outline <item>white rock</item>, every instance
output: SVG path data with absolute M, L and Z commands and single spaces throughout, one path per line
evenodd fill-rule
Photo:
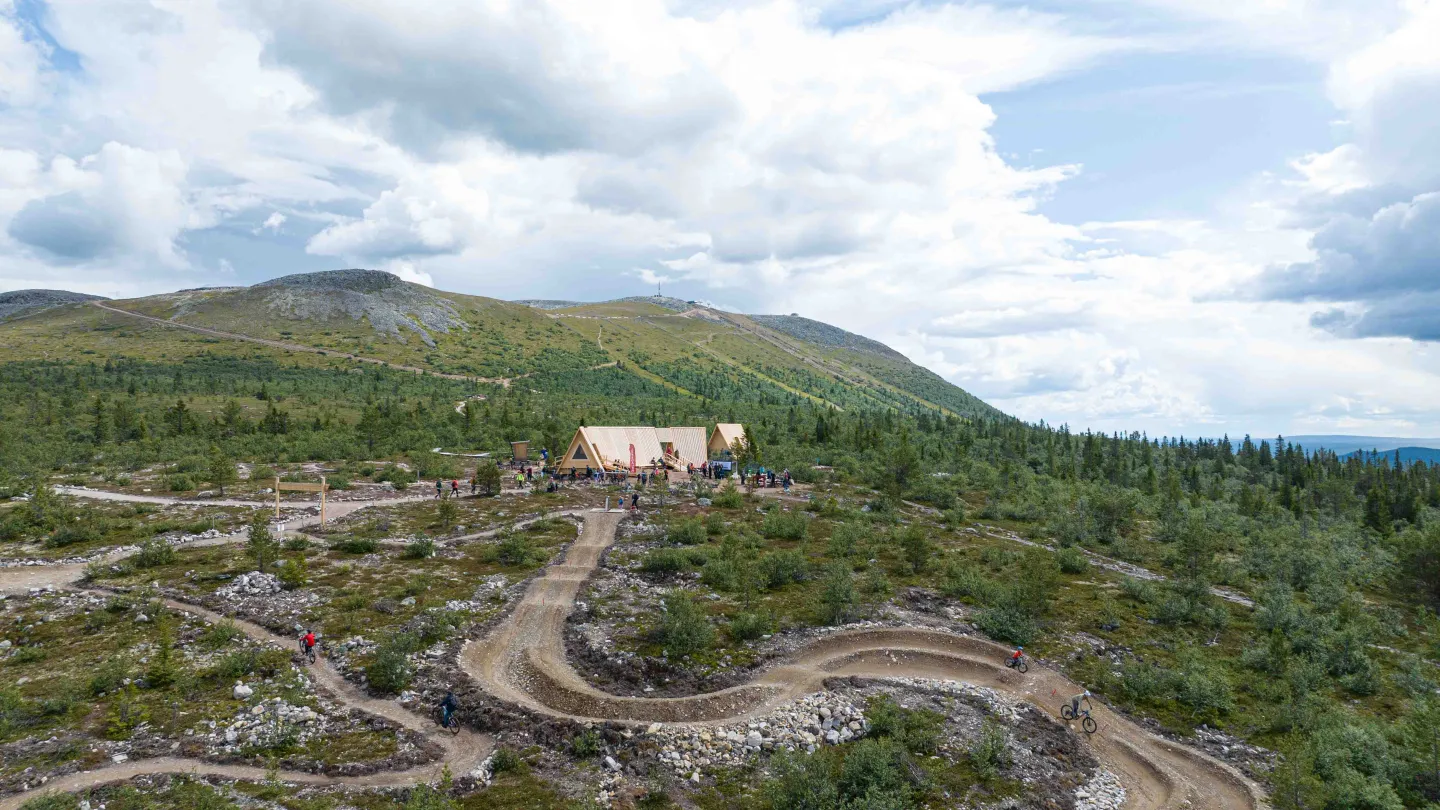
M 238 681 L 233 690 L 233 697 L 238 700 L 243 700 L 251 697 L 254 693 L 252 688 Z
M 123 753 L 119 753 L 112 756 L 112 761 L 117 764 L 125 762 L 128 760 L 128 755 Z

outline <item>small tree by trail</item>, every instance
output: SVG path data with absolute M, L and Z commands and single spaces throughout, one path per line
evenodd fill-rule
M 271 533 L 267 521 L 263 512 L 257 512 L 249 524 L 247 532 L 247 551 L 256 562 L 257 570 L 262 573 L 266 572 L 267 568 L 275 559 L 279 549 L 279 545 Z
M 225 486 L 235 481 L 237 477 L 235 462 L 224 453 L 218 445 L 211 446 L 208 462 L 208 480 L 216 486 L 222 496 L 224 495 Z
M 477 466 L 475 476 L 477 487 L 480 494 L 487 496 L 494 496 L 500 492 L 502 483 L 502 475 L 497 465 L 492 461 L 482 461 Z

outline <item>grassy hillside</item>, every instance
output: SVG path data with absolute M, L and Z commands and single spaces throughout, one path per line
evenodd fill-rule
M 348 270 L 285 277 L 250 287 L 197 289 L 106 303 L 121 313 L 81 304 L 64 305 L 0 328 L 0 360 L 104 357 L 175 361 L 202 354 L 251 357 L 310 366 L 346 367 L 346 354 L 444 374 L 493 379 L 533 378 L 532 387 L 551 387 L 541 377 L 594 371 L 607 365 L 667 393 L 704 403 L 717 400 L 761 405 L 806 403 L 846 410 L 897 409 L 963 416 L 999 416 L 991 407 L 881 344 L 818 322 L 785 316 L 747 316 L 721 312 L 669 298 L 631 298 L 599 303 L 539 302 L 538 306 L 433 290 L 378 271 Z M 172 324 L 224 333 L 207 335 L 121 314 L 132 313 Z M 236 335 L 274 343 L 270 345 L 236 340 Z

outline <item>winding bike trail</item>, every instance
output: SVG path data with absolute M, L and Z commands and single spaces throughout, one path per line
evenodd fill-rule
M 840 631 L 810 643 L 748 683 L 720 691 L 683 698 L 637 698 L 612 695 L 592 687 L 568 664 L 562 630 L 580 589 L 613 541 L 624 512 L 594 510 L 585 513 L 581 534 L 561 559 L 533 581 L 511 614 L 486 636 L 463 645 L 458 659 L 463 671 L 495 697 L 546 716 L 583 721 L 692 726 L 718 725 L 757 716 L 805 694 L 823 690 L 827 677 L 923 678 L 964 681 L 1024 699 L 1052 716 L 1065 699 L 1083 689 L 1057 671 L 1035 665 L 1026 676 L 1003 667 L 1008 648 L 974 637 L 916 627 Z M 1268 806 L 1262 789 L 1234 768 L 1199 751 L 1153 734 L 1099 703 L 1093 713 L 1100 730 L 1088 740 L 1099 761 L 1118 776 L 1126 789 L 1126 810 L 1260 810 Z M 457 775 L 475 768 L 494 747 L 491 738 L 467 731 L 452 739 L 394 702 L 371 699 L 322 662 L 309 671 L 342 702 L 429 736 L 445 748 L 444 760 L 414 769 L 355 777 L 333 777 L 301 772 L 280 772 L 277 777 L 294 783 L 366 786 L 409 784 L 435 778 L 445 764 Z M 0 799 L 0 810 L 11 810 L 40 791 L 73 790 L 155 772 L 195 773 L 246 779 L 266 779 L 263 768 L 215 764 L 193 759 L 162 758 L 136 761 L 58 778 L 35 790 Z M 290 642 L 257 625 L 237 620 L 237 626 L 252 638 L 285 646 Z M 167 605 L 214 621 L 222 617 L 200 607 L 167 600 Z M 12 573 L 0 570 L 0 582 L 7 585 Z

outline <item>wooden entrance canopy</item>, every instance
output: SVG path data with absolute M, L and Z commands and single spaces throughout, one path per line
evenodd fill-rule
M 329 489 L 324 476 L 320 476 L 320 483 L 294 482 L 282 482 L 277 476 L 274 483 L 276 519 L 279 519 L 281 506 L 280 491 L 318 492 L 320 496 L 320 524 L 323 528 L 326 521 L 325 502 L 325 494 Z

